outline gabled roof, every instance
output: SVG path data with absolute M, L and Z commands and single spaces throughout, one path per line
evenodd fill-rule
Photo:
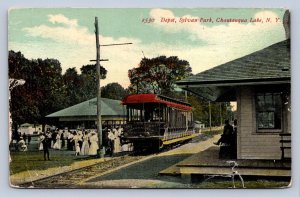
M 235 84 L 252 82 L 261 82 L 284 81 L 290 81 L 291 74 L 290 73 L 290 39 L 277 43 L 263 49 L 242 57 L 218 66 L 182 80 L 176 83 L 181 87 L 186 87 L 187 85 L 204 84 L 206 85 L 211 84 L 229 84 L 233 83 Z
M 97 114 L 97 98 L 94 98 L 78 104 L 67 108 L 48 115 L 45 117 L 65 117 L 92 116 L 96 116 Z M 101 98 L 101 115 L 104 116 L 125 116 L 125 110 L 123 106 L 121 105 L 121 101 L 104 98 Z

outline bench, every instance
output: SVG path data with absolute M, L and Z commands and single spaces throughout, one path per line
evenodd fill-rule
M 290 151 L 288 152 L 290 153 L 287 157 L 286 151 L 289 150 L 291 150 L 291 134 L 289 133 L 281 133 L 279 134 L 280 138 L 280 144 L 281 154 L 282 152 L 281 156 L 281 160 L 291 160 L 291 155 Z

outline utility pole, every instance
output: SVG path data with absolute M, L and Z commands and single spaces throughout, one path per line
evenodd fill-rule
M 219 105 L 220 109 L 220 126 L 222 126 L 223 119 L 222 118 L 222 103 L 220 101 Z
M 209 119 L 210 131 L 211 133 L 211 117 L 212 119 L 211 114 L 211 102 L 209 100 Z
M 97 126 L 98 140 L 98 144 L 99 148 L 97 152 L 97 156 L 101 158 L 102 154 L 100 154 L 101 149 L 102 149 L 102 129 L 101 110 L 101 85 L 100 83 L 101 79 L 100 66 L 100 47 L 99 36 L 98 23 L 98 19 L 99 18 L 95 17 L 95 27 L 96 45 L 96 59 L 97 77 L 98 84 L 97 89 Z
M 101 154 L 100 155 L 103 144 L 102 139 L 103 134 L 102 133 L 102 128 L 101 109 L 101 83 L 100 85 L 101 78 L 100 65 L 100 61 L 108 61 L 108 59 L 100 59 L 100 46 L 113 46 L 124 45 L 133 44 L 131 43 L 116 43 L 112 44 L 100 45 L 99 37 L 98 22 L 98 17 L 95 17 L 95 27 L 96 45 L 96 60 L 89 60 L 92 61 L 96 61 L 97 73 L 97 79 L 98 83 L 97 92 L 97 126 L 98 140 L 98 144 L 99 148 L 97 152 L 97 156 L 99 157 L 103 157 L 104 156 L 104 152 Z

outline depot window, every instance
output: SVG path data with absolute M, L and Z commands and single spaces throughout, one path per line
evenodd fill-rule
M 282 103 L 281 94 L 279 93 L 257 93 L 256 96 L 256 115 L 257 127 L 259 132 L 269 131 L 271 130 L 278 131 L 281 129 L 282 123 Z

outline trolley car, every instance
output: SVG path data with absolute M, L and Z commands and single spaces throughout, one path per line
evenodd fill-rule
M 191 105 L 187 103 L 157 94 L 134 94 L 126 97 L 122 100 L 122 104 L 126 105 L 127 113 L 127 123 L 124 125 L 123 140 L 133 144 L 134 150 L 150 149 L 156 151 L 161 149 L 165 145 L 167 145 L 190 139 L 194 135 L 193 114 Z

